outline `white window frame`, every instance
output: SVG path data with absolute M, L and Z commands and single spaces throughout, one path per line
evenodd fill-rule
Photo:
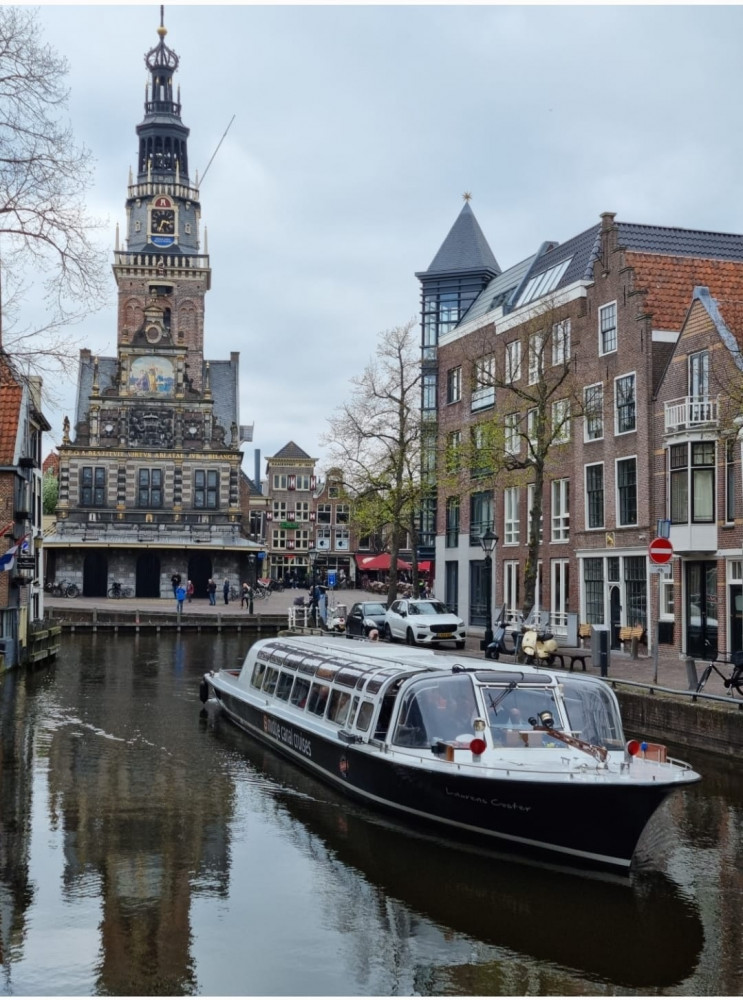
M 597 462 L 587 463 L 584 467 L 584 500 L 585 522 L 585 530 L 589 531 L 604 530 L 606 525 L 606 485 L 605 462 Z M 587 487 L 588 483 L 588 470 L 597 466 L 602 467 L 602 493 L 603 497 L 602 506 L 602 517 L 600 525 L 591 525 L 589 520 L 590 514 L 590 510 L 589 495 Z
M 309 501 L 295 501 L 295 518 L 297 522 L 306 522 L 310 520 L 310 505 Z
M 310 546 L 310 529 L 297 529 L 295 532 L 295 549 L 300 550 L 308 550 Z
M 462 394 L 462 369 L 460 365 L 448 370 L 447 375 L 447 396 L 446 401 L 447 405 L 460 402 Z
M 286 474 L 278 474 L 274 473 L 272 479 L 273 477 L 273 490 L 286 490 L 287 488 L 288 478 Z
M 594 441 L 603 440 L 604 436 L 604 388 L 603 383 L 598 382 L 584 387 L 583 393 L 584 415 L 584 442 L 588 443 Z M 590 405 L 588 401 L 588 392 L 595 389 L 599 390 L 601 402 L 600 412 L 597 408 L 594 412 L 600 419 L 600 433 L 596 434 L 592 437 L 589 427 Z
M 545 368 L 544 357 L 545 342 L 546 338 L 544 332 L 540 332 L 534 334 L 529 337 L 528 350 L 528 385 L 534 385 L 538 383 L 543 376 Z
M 636 455 L 629 455 L 615 459 L 615 500 L 616 522 L 617 527 L 623 527 L 636 526 L 638 523 L 639 512 L 638 495 L 638 464 Z M 635 520 L 632 522 L 625 522 L 621 520 L 620 486 L 618 472 L 619 462 L 635 461 Z
M 526 433 L 527 439 L 532 448 L 534 448 L 536 441 L 536 426 L 535 428 L 538 412 L 538 408 L 534 407 L 527 411 L 526 420 Z
M 518 487 L 509 487 L 503 490 L 504 508 L 504 546 L 520 544 L 520 491 Z
M 553 480 L 551 484 L 551 506 L 552 542 L 560 544 L 570 542 L 570 506 L 569 502 L 570 488 L 570 479 L 566 477 Z
M 521 415 L 517 412 L 505 414 L 504 421 L 504 446 L 506 454 L 513 456 L 519 456 L 521 449 L 521 438 L 519 426 Z
M 600 306 L 598 312 L 598 350 L 599 356 L 604 356 L 612 353 L 616 353 L 618 349 L 618 315 L 617 300 L 606 303 Z M 604 333 L 602 328 L 604 312 L 613 308 L 614 328 L 607 327 L 607 331 L 613 328 L 613 345 L 607 349 L 604 349 Z
M 637 432 L 637 417 L 638 413 L 637 396 L 637 381 L 636 372 L 628 372 L 614 378 L 614 431 L 616 436 Z M 631 378 L 632 392 L 632 398 L 634 409 L 634 418 L 632 427 L 624 430 L 619 430 L 619 414 L 618 383 Z
M 311 478 L 309 475 L 297 474 L 296 479 L 296 490 L 305 492 L 309 492 L 311 488 Z
M 503 560 L 503 602 L 506 607 L 506 615 L 508 621 L 518 620 L 521 610 L 518 604 L 520 599 L 519 588 L 519 564 L 518 560 Z
M 287 521 L 287 502 L 282 500 L 273 500 L 273 520 L 278 521 Z
M 287 531 L 284 529 L 274 529 L 272 532 L 272 542 L 271 547 L 275 550 L 285 550 L 287 547 Z
M 564 398 L 552 402 L 552 439 L 554 444 L 564 444 L 570 441 L 571 433 L 570 398 Z
M 488 355 L 476 361 L 474 367 L 474 384 L 471 401 L 471 410 L 474 411 L 493 406 L 495 402 L 495 388 L 494 384 L 496 371 L 494 355 Z
M 570 358 L 571 348 L 571 318 L 568 318 L 553 325 L 552 332 L 552 365 L 555 366 L 568 362 Z
M 569 581 L 570 559 L 566 558 L 560 558 L 550 560 L 550 624 L 554 627 L 566 628 L 569 609 Z
M 505 365 L 505 381 L 511 383 L 519 381 L 521 377 L 521 340 L 515 340 L 506 344 Z
M 335 549 L 338 551 L 348 551 L 350 547 L 350 529 L 346 528 L 335 528 Z

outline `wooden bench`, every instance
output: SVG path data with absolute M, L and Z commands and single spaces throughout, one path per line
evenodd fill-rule
M 591 655 L 590 651 L 582 648 L 560 647 L 553 653 L 555 659 L 559 660 L 561 665 L 561 669 L 566 670 L 565 661 L 569 662 L 568 670 L 573 673 L 576 663 L 580 663 L 582 671 L 586 672 Z
M 638 644 L 645 641 L 645 629 L 643 625 L 637 625 L 633 626 L 622 626 L 619 630 L 619 638 L 622 643 L 630 642 L 631 655 L 633 659 L 637 659 L 638 653 Z

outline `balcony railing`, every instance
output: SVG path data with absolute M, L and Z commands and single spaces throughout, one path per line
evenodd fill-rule
M 665 403 L 665 433 L 706 426 L 718 426 L 718 399 L 706 396 L 686 396 Z

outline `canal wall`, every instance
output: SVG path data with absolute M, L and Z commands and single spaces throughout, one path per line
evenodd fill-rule
M 231 631 L 252 633 L 256 635 L 273 635 L 286 626 L 287 614 L 270 614 L 238 615 L 217 610 L 211 614 L 168 611 L 103 609 L 99 608 L 84 609 L 68 606 L 48 608 L 49 615 L 65 632 L 106 631 L 122 632 L 159 631 Z
M 639 738 L 647 738 L 680 747 L 700 750 L 728 757 L 739 757 L 743 751 L 743 701 L 730 699 L 727 703 L 692 699 L 688 696 L 656 692 L 639 692 L 616 685 L 615 690 L 621 708 L 625 731 Z

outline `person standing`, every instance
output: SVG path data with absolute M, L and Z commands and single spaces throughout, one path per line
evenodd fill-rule
M 187 602 L 191 603 L 194 592 L 194 586 L 192 581 L 188 579 L 186 589 Z
M 186 589 L 181 585 L 179 585 L 176 590 L 175 594 L 177 603 L 177 610 L 180 614 L 183 608 L 183 603 L 186 596 Z
M 217 586 L 215 581 L 210 577 L 207 584 L 207 591 L 210 605 L 216 605 L 216 594 Z
M 181 578 L 180 574 L 176 572 L 171 576 L 171 581 L 173 592 L 175 598 L 177 590 L 181 583 Z
M 241 609 L 244 604 L 247 610 L 249 604 L 250 592 L 250 588 L 247 582 L 244 582 L 242 586 L 241 603 Z
M 223 592 L 225 606 L 229 604 L 230 588 L 230 583 L 228 578 L 225 578 L 223 586 Z

